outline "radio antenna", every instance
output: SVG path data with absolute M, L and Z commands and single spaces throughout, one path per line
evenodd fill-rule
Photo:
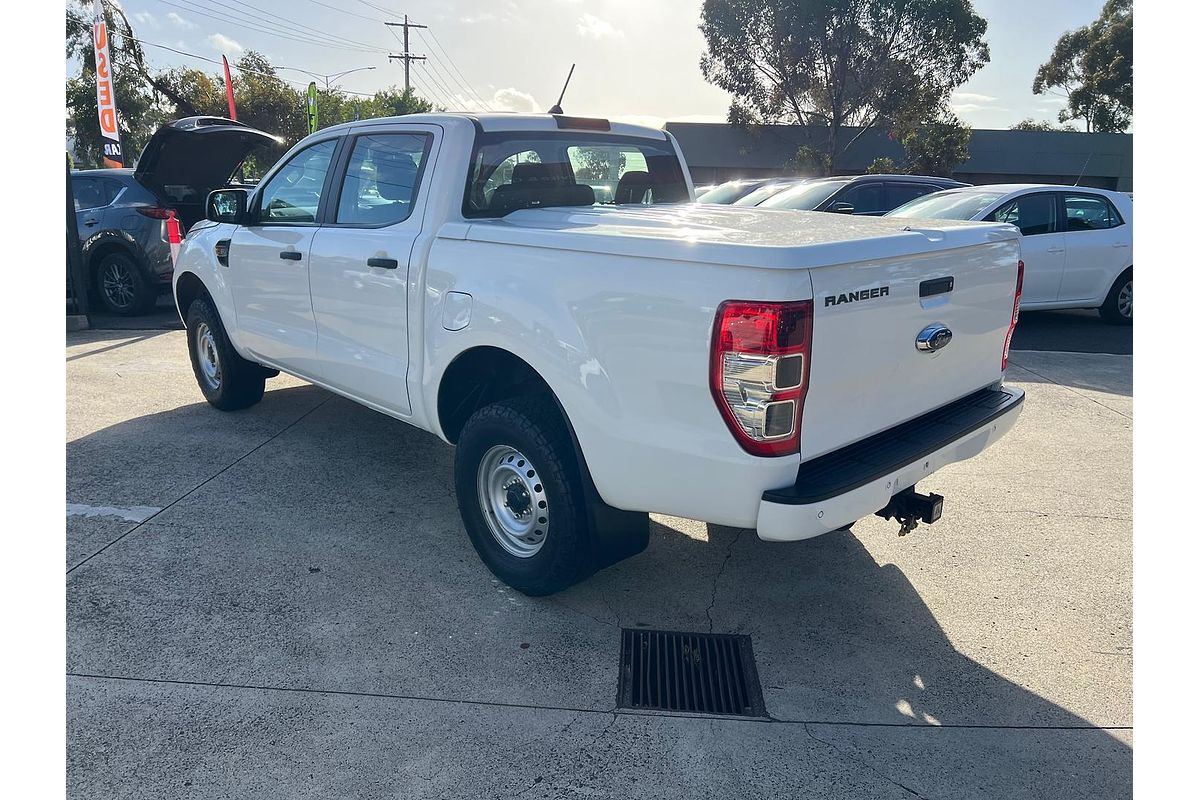
M 1078 186 L 1080 181 L 1084 175 L 1091 158 L 1095 151 L 1089 152 L 1088 156 L 1073 186 Z
M 574 62 L 571 66 L 570 70 L 557 103 L 552 106 L 548 113 L 551 114 L 563 114 L 561 103 L 573 74 L 575 65 Z

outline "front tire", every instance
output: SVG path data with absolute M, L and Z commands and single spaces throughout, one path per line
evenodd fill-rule
M 112 313 L 123 316 L 134 316 L 149 313 L 154 307 L 157 300 L 157 291 L 144 276 L 133 258 L 125 253 L 112 253 L 101 260 L 96 269 L 96 285 L 102 303 Z
M 1128 269 L 1119 276 L 1110 289 L 1105 301 L 1099 310 L 1102 319 L 1107 323 L 1119 325 L 1130 325 L 1133 321 L 1133 313 L 1132 298 L 1133 286 L 1132 269 Z
M 205 399 L 216 408 L 226 411 L 244 409 L 257 403 L 264 397 L 265 377 L 263 368 L 240 357 L 231 344 L 218 314 L 208 299 L 200 298 L 192 302 L 187 315 L 187 341 L 194 374 Z
M 551 400 L 543 397 L 518 397 L 481 408 L 468 420 L 459 437 L 455 454 L 455 480 L 458 504 L 467 533 L 480 558 L 499 579 L 526 595 L 540 596 L 560 591 L 589 576 L 596 569 L 579 465 L 563 418 Z

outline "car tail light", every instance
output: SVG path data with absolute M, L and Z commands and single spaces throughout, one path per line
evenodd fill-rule
M 1008 361 L 1011 343 L 1018 322 L 1020 301 L 1022 294 L 1024 266 L 1023 260 L 1019 260 L 1017 267 L 1017 275 L 1012 314 L 1004 345 L 1002 356 L 1002 371 L 1006 370 Z
M 135 210 L 144 216 L 149 217 L 154 219 L 165 220 L 170 216 L 171 210 L 164 208 L 158 207 L 138 206 Z
M 735 438 L 746 451 L 758 456 L 782 456 L 798 452 L 803 407 L 811 358 L 812 301 L 782 302 L 727 301 L 718 308 L 714 328 L 710 368 L 710 386 L 719 409 Z

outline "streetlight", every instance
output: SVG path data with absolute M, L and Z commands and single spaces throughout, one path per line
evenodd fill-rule
M 277 69 L 284 69 L 301 72 L 312 77 L 322 80 L 325 85 L 325 90 L 327 94 L 331 92 L 333 86 L 332 82 L 345 76 L 359 71 L 374 70 L 376 66 L 365 66 L 327 75 L 320 74 L 299 68 L 287 67 L 277 67 Z

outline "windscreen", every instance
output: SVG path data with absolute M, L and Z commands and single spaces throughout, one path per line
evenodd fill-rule
M 948 191 L 930 194 L 909 202 L 889 212 L 887 216 L 958 220 L 971 220 L 1002 196 L 1001 193 Z
M 782 182 L 764 185 L 754 190 L 732 203 L 735 206 L 743 206 L 750 207 L 760 205 L 764 200 L 796 185 L 795 183 L 789 182 Z
M 749 192 L 757 183 L 750 183 L 743 181 L 729 181 L 713 188 L 701 195 L 697 195 L 697 202 L 707 204 L 731 204 Z
M 849 181 L 820 181 L 815 183 L 802 184 L 786 190 L 767 198 L 758 205 L 762 208 L 775 208 L 799 210 L 814 210 L 833 195 L 838 190 L 846 185 Z
M 690 198 L 681 163 L 669 141 L 601 133 L 566 131 L 558 132 L 495 132 L 478 134 L 462 211 L 467 218 L 498 217 L 519 209 L 605 204 L 638 205 L 687 202 Z

